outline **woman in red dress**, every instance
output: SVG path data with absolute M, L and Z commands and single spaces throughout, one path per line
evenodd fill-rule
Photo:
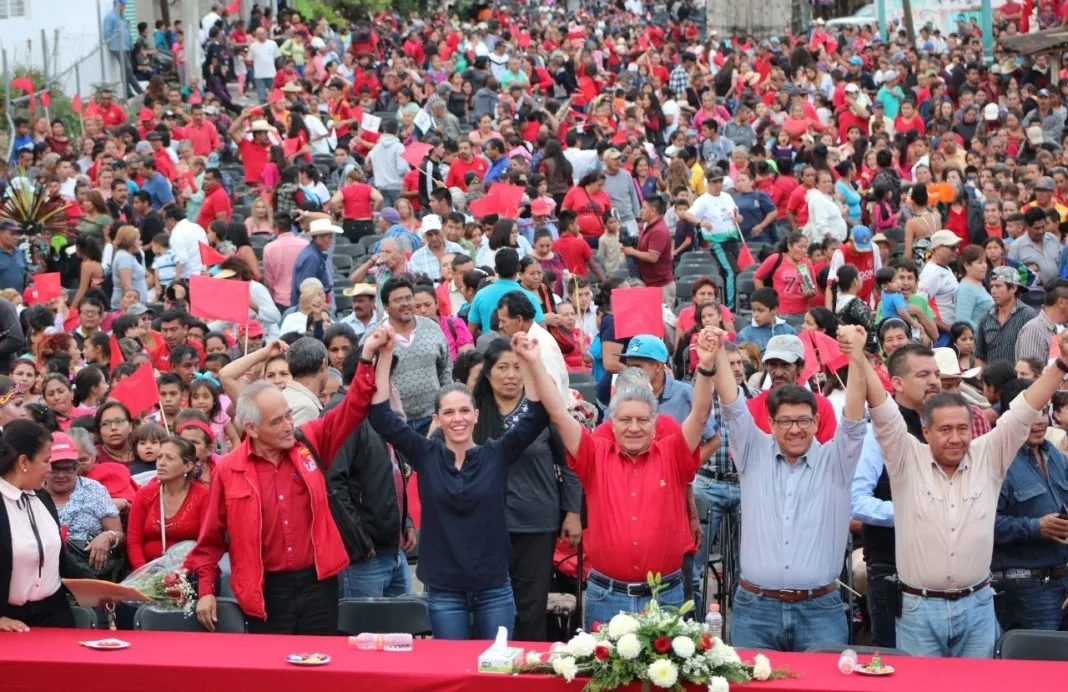
M 209 490 L 206 485 L 193 481 L 197 450 L 190 441 L 173 436 L 162 444 L 156 464 L 157 477 L 140 489 L 134 499 L 128 524 L 127 547 L 131 564 L 135 569 L 162 555 L 167 547 L 179 542 L 197 539 L 208 503 Z

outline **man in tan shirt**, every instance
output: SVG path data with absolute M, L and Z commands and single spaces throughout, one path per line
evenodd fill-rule
M 1068 372 L 1068 331 L 1059 336 L 1061 358 L 1047 368 L 999 420 L 993 431 L 972 440 L 969 404 L 959 394 L 941 393 L 925 402 L 922 420 L 927 445 L 910 435 L 896 405 L 890 400 L 870 364 L 866 368 L 867 393 L 875 435 L 882 449 L 894 496 L 898 577 L 902 593 L 901 612 L 897 620 L 897 647 L 918 656 L 990 658 L 998 635 L 989 575 L 993 547 L 994 527 L 998 498 L 1004 477 L 1033 421 L 1038 418 Z

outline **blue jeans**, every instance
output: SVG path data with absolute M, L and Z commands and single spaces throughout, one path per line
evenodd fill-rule
M 993 590 L 989 585 L 977 592 L 954 601 L 903 594 L 902 613 L 897 619 L 896 635 L 898 648 L 914 656 L 969 658 L 991 658 L 999 633 L 993 602 Z
M 256 78 L 253 80 L 256 90 L 258 99 L 261 104 L 265 104 L 267 100 L 267 91 L 273 87 L 273 78 Z
M 586 591 L 584 613 L 584 628 L 589 632 L 594 622 L 608 623 L 613 617 L 621 612 L 636 613 L 644 609 L 651 602 L 651 597 L 632 597 L 597 584 L 589 580 Z M 681 579 L 676 585 L 659 593 L 658 600 L 661 606 L 681 607 L 684 602 L 684 589 Z M 678 576 L 679 573 L 664 576 Z
M 412 590 L 407 558 L 402 550 L 395 555 L 385 556 L 376 556 L 351 565 L 339 575 L 339 589 L 342 598 L 385 597 L 396 597 L 408 594 Z
M 1068 576 L 1046 582 L 1040 579 L 1006 579 L 995 583 L 995 587 L 997 592 L 994 599 L 995 611 L 999 625 L 1003 630 L 1020 629 L 1057 630 L 1064 614 L 1061 607 L 1068 595 Z
M 510 583 L 503 586 L 477 591 L 459 592 L 428 590 L 428 608 L 434 638 L 458 640 L 477 639 L 495 639 L 499 627 L 506 627 L 511 639 L 516 613 L 512 591 Z
M 739 527 L 740 491 L 740 484 L 717 481 L 698 475 L 693 482 L 692 486 L 699 517 L 704 517 L 707 510 L 711 508 L 710 523 L 706 526 L 702 544 L 694 561 L 693 578 L 693 597 L 697 613 L 707 612 L 702 592 L 703 578 L 708 565 L 709 554 L 713 539 L 718 534 L 723 516 L 729 512 L 735 528 Z M 721 546 L 721 550 L 726 550 L 726 546 Z
M 729 638 L 732 646 L 742 648 L 794 652 L 803 652 L 816 645 L 837 645 L 846 646 L 848 639 L 847 621 L 840 592 L 836 590 L 815 599 L 789 603 L 751 592 L 739 586 L 736 590 L 730 626 Z

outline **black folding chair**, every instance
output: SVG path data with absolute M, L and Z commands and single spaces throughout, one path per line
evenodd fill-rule
M 1068 661 L 1068 632 L 1015 629 L 1004 633 L 995 645 L 994 658 L 1022 660 L 1057 661 Z
M 97 629 L 99 626 L 99 619 L 95 610 L 91 608 L 78 606 L 72 606 L 71 608 L 74 618 L 75 624 L 75 628 L 80 629 Z
M 338 630 L 340 634 L 353 635 L 363 632 L 376 633 L 408 633 L 414 636 L 425 636 L 431 633 L 428 605 L 424 600 L 412 597 L 399 597 L 397 598 L 348 598 L 339 600 Z
M 205 631 L 195 616 L 178 611 L 163 611 L 155 609 L 151 606 L 142 606 L 136 612 L 134 618 L 134 629 L 150 631 L 201 632 Z M 216 632 L 231 633 L 244 633 L 246 629 L 245 616 L 234 599 L 217 598 L 216 603 L 217 611 Z

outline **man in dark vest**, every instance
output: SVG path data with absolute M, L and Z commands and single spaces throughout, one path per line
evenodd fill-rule
M 870 426 L 852 484 L 852 518 L 863 522 L 864 558 L 868 573 L 868 605 L 871 622 L 873 647 L 893 648 L 896 643 L 894 603 L 897 597 L 894 521 L 893 507 L 889 477 L 885 469 L 880 447 Z M 919 344 L 907 344 L 896 349 L 888 359 L 887 366 L 896 402 L 906 423 L 909 433 L 923 442 L 921 413 L 926 400 L 942 391 L 938 368 L 932 350 Z

